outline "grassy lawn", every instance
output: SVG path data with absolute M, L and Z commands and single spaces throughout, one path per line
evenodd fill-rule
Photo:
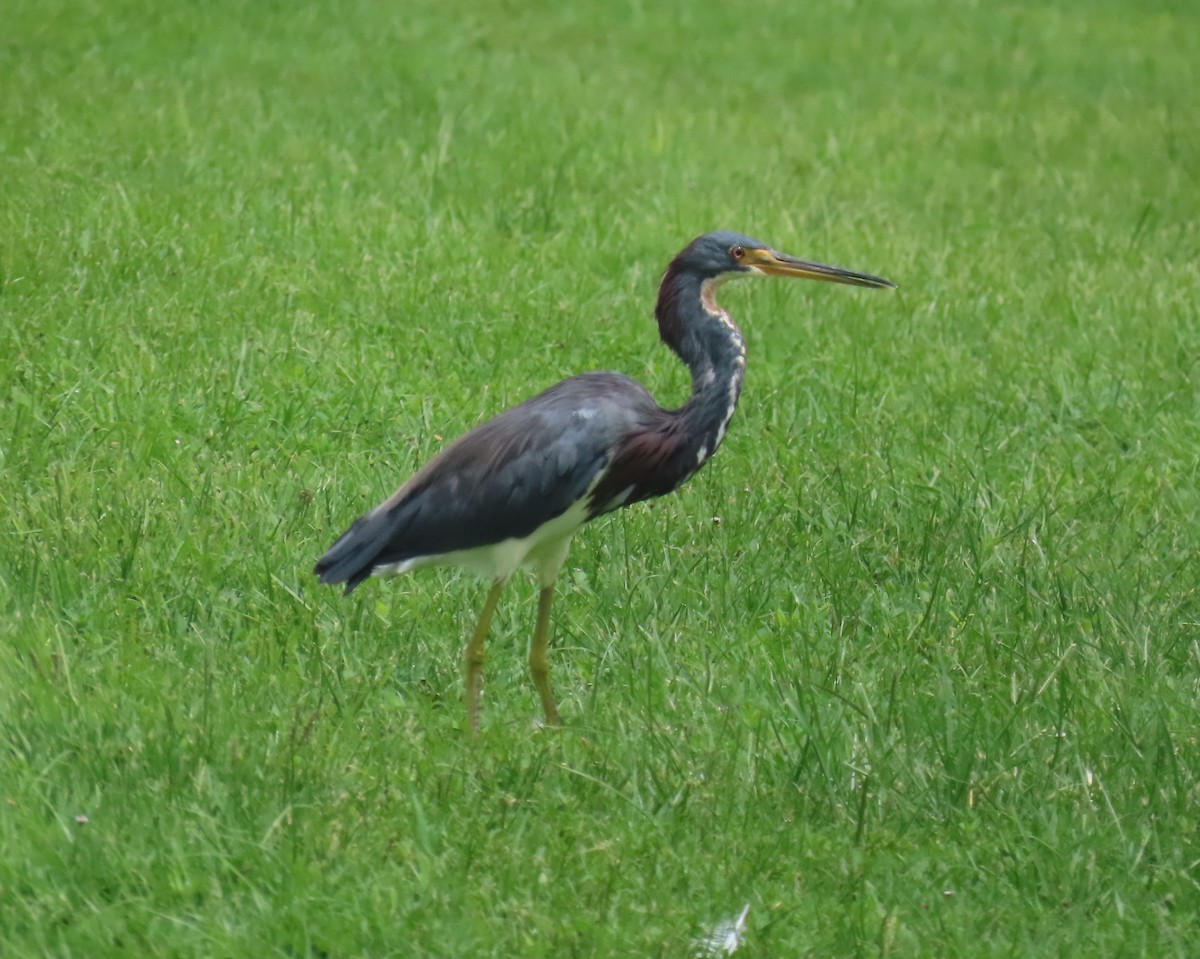
M 691 956 L 691 939 L 749 903 L 745 956 L 1196 956 L 1200 924 L 1200 13 L 1192 2 L 683 2 L 483 3 L 9 0 L 0 32 L 0 954 L 6 957 Z M 686 397 L 687 373 L 657 341 L 651 313 L 661 267 L 698 232 L 739 229 L 788 252 L 890 277 L 895 294 L 780 281 L 732 286 L 723 295 L 751 351 L 743 402 L 720 456 L 676 496 L 602 520 L 578 536 L 559 591 L 551 662 L 566 729 L 546 731 L 524 666 L 537 586 L 514 578 L 492 628 L 481 740 L 463 735 L 461 649 L 486 587 L 444 570 L 365 586 L 347 600 L 310 577 L 312 563 L 344 528 L 456 434 L 559 379 L 586 369 L 620 369 L 646 382 L 667 406 Z

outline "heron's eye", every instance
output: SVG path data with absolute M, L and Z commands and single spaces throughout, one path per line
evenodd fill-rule
M 735 260 L 739 260 L 744 257 L 745 251 L 743 247 L 739 245 L 736 245 L 730 248 L 730 253 Z

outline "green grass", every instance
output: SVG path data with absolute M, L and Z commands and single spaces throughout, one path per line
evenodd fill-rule
M 689 939 L 751 902 L 745 956 L 1192 956 L 1200 939 L 1200 137 L 1200 16 L 1191 3 L 638 3 L 175 3 L 16 0 L 5 7 L 0 57 L 0 954 L 22 956 L 690 956 Z M 461 646 L 485 590 L 445 571 L 366 586 L 346 600 L 308 574 L 331 539 L 455 434 L 562 377 L 592 367 L 627 370 L 674 404 L 688 385 L 649 319 L 659 270 L 690 237 L 711 228 L 738 228 L 790 252 L 893 278 L 895 295 L 781 281 L 731 287 L 724 297 L 750 343 L 745 399 L 720 457 L 676 496 L 602 521 L 579 535 L 559 592 L 552 667 L 567 728 L 543 731 L 524 663 L 536 587 L 514 579 L 492 630 L 481 742 L 462 735 Z

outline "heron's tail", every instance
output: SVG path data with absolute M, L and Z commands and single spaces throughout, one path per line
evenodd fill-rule
M 323 584 L 345 583 L 345 594 L 350 593 L 363 581 L 371 575 L 378 562 L 381 549 L 386 541 L 386 536 L 381 536 L 381 524 L 369 513 L 355 522 L 330 548 L 316 563 L 313 570 Z

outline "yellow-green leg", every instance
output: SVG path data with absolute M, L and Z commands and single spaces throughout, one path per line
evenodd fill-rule
M 469 727 L 473 735 L 480 731 L 480 697 L 482 685 L 482 669 L 484 661 L 484 644 L 504 581 L 495 581 L 489 592 L 475 629 L 466 648 L 466 699 Z
M 538 611 L 533 639 L 531 644 L 529 661 L 530 671 L 534 684 L 541 698 L 547 723 L 556 726 L 561 725 L 561 719 L 557 710 L 549 679 L 548 643 L 550 616 L 554 585 L 542 586 L 539 596 Z

